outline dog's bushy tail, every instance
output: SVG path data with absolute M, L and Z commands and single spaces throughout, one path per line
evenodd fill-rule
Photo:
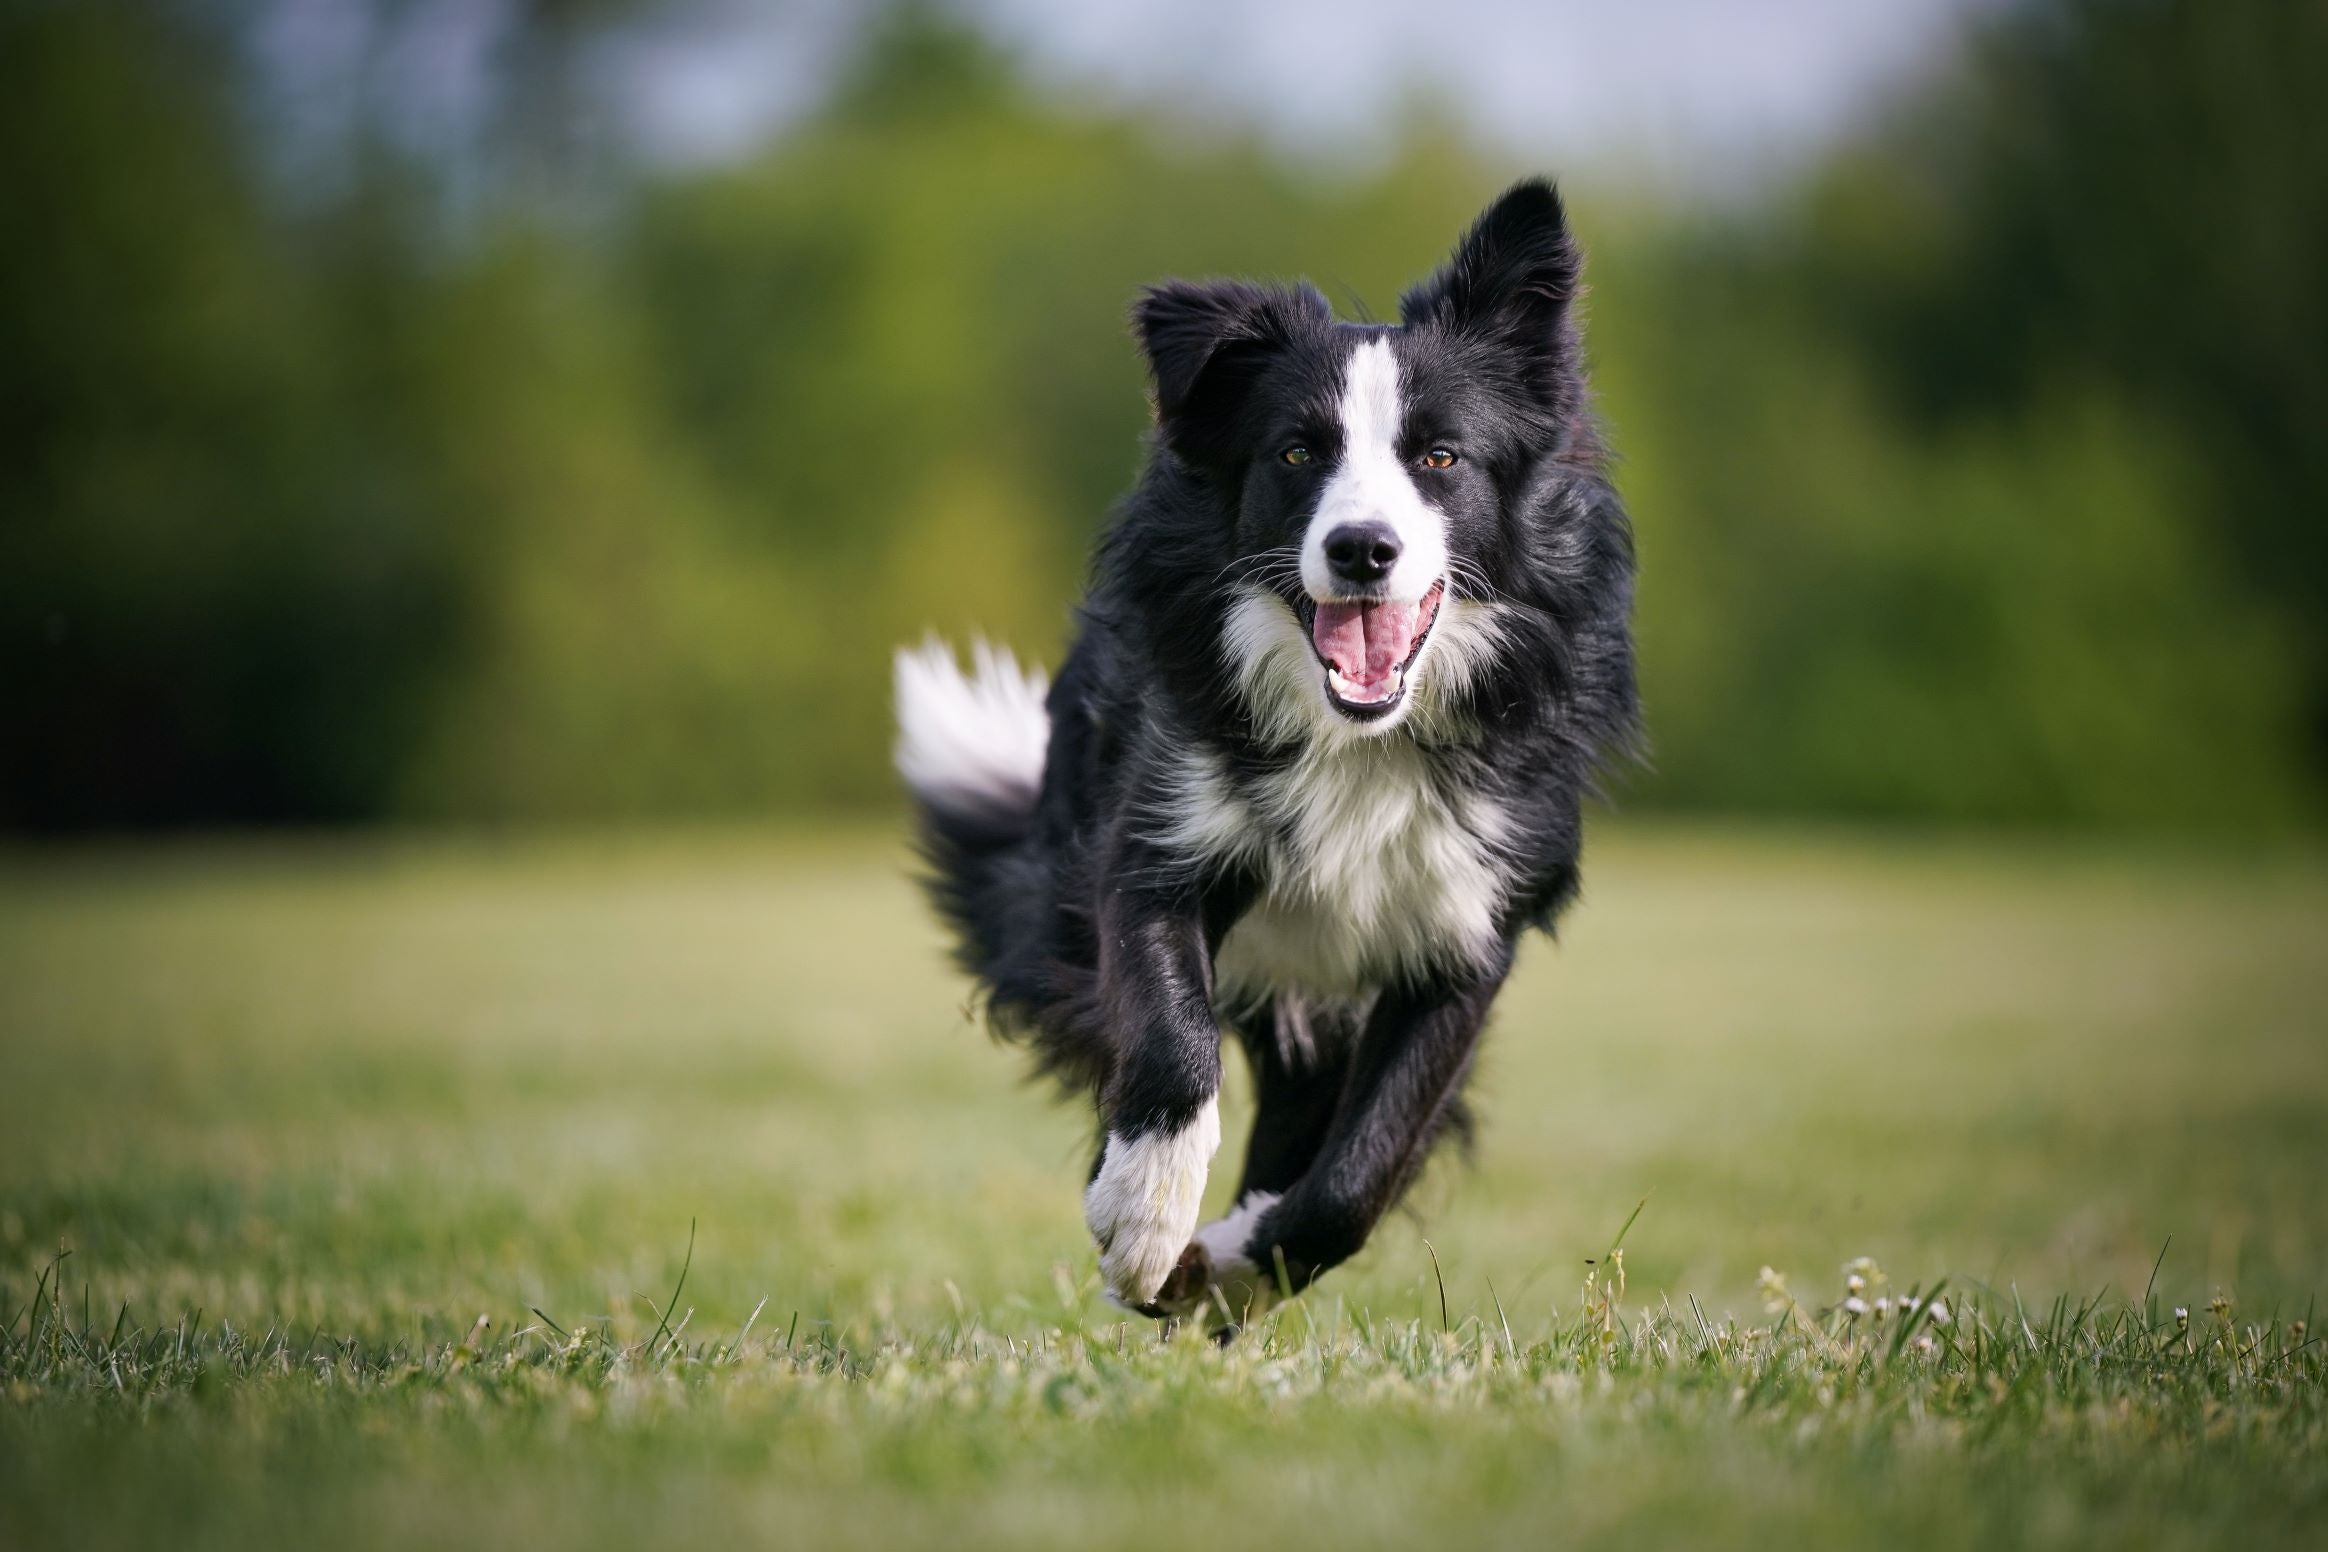
M 1046 678 L 1039 669 L 1022 669 L 1008 649 L 977 641 L 972 648 L 973 671 L 965 676 L 950 648 L 934 637 L 897 654 L 893 677 L 899 730 L 895 766 L 917 801 L 921 847 L 931 868 L 927 883 L 934 902 L 958 934 L 960 960 L 991 989 L 1011 1001 L 1013 947 L 1025 952 L 1013 923 L 1036 906 L 1026 895 L 1030 862 L 1022 853 L 1033 829 L 1049 739 Z

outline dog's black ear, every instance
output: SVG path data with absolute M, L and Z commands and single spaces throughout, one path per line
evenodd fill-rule
M 1432 323 L 1515 347 L 1556 368 L 1573 358 L 1575 345 L 1570 309 L 1579 289 L 1582 257 L 1571 235 L 1561 198 L 1549 181 L 1531 178 L 1514 186 L 1485 211 L 1461 241 L 1445 268 L 1401 297 L 1401 317 L 1408 324 Z M 1535 379 L 1537 387 L 1556 387 L 1556 372 Z
M 1233 281 L 1203 283 L 1169 282 L 1145 290 L 1134 309 L 1134 325 L 1152 374 L 1159 424 L 1172 450 L 1197 463 L 1216 462 L 1236 446 L 1235 430 L 1245 398 L 1268 360 L 1305 332 L 1331 322 L 1331 309 L 1325 298 L 1311 287 L 1266 288 Z

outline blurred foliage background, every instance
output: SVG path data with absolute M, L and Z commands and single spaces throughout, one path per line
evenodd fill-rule
M 1418 107 L 1380 158 L 1324 170 L 1231 126 L 1197 136 L 1056 91 L 950 14 L 906 5 L 870 20 L 815 114 L 719 165 L 616 164 L 573 137 L 584 43 L 637 7 L 583 0 L 519 6 L 484 155 L 450 160 L 359 128 L 328 180 L 282 175 L 283 132 L 247 91 L 243 6 L 0 1 L 0 827 L 37 832 L 276 822 L 559 821 L 822 812 L 888 806 L 888 651 L 925 630 L 987 633 L 1055 659 L 1092 532 L 1135 472 L 1147 407 L 1122 312 L 1136 286 L 1167 273 L 1313 274 L 1345 310 L 1386 313 L 1496 187 L 1561 160 L 1488 154 Z M 1621 789 L 1628 807 L 2271 832 L 2317 824 L 2328 783 L 2328 8 L 2305 0 L 2058 0 L 1984 10 L 1960 57 L 1798 174 L 1731 199 L 1664 199 L 1607 176 L 1569 180 L 1591 261 L 1591 348 L 1644 558 L 1640 630 L 1655 763 Z

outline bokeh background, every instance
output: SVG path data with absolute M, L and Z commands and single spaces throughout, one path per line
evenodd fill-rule
M 1135 470 L 1147 407 L 1122 313 L 1136 286 L 1168 273 L 1310 274 L 1351 314 L 1385 313 L 1499 185 L 1536 170 L 1562 178 L 1591 255 L 1590 348 L 1644 559 L 1639 636 L 1655 758 L 1620 788 L 1626 808 L 2282 836 L 2318 823 L 2328 770 L 2328 8 L 2301 0 L 1924 0 L 1866 5 L 1396 5 L 635 3 L 617 0 L 207 0 L 0 6 L 0 826 L 31 834 L 277 824 L 595 822 L 889 812 L 887 653 L 932 625 L 1057 657 L 1089 538 Z

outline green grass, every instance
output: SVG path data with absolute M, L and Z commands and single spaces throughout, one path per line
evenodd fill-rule
M 1197 1538 L 1212 1544 L 1854 1539 L 1923 1546 L 2317 1544 L 2328 1524 L 2328 1375 L 2309 1302 L 2328 1274 L 2328 868 L 2321 859 L 1627 831 L 1601 843 L 1564 944 L 1531 946 L 1489 1039 L 1479 1160 L 1441 1167 L 1361 1261 L 1224 1352 L 1122 1323 L 1098 1298 L 1076 1204 L 1088 1121 L 1029 1090 L 974 1028 L 894 852 L 872 841 L 707 836 L 605 843 L 261 845 L 13 856 L 0 876 L 0 1545 L 698 1543 L 1057 1545 Z M 1844 1311 L 1846 1261 L 1880 1262 L 1864 1316 Z M 1946 1323 L 1871 1302 L 1941 1285 Z M 1639 1201 L 1617 1291 L 1607 1248 Z

